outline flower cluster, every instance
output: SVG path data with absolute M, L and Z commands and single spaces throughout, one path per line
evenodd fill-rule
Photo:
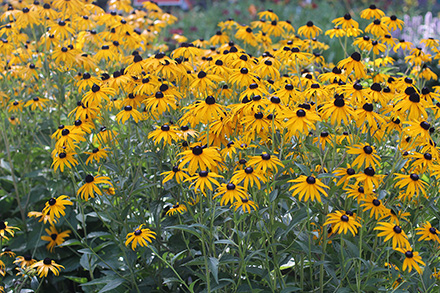
M 50 173 L 56 180 L 47 189 L 52 194 L 71 195 L 51 196 L 41 211 L 27 214 L 50 226 L 40 238 L 51 253 L 61 248 L 71 234 L 83 245 L 81 266 L 87 261 L 92 279 L 94 262 L 111 270 L 108 263 L 97 257 L 99 250 L 111 244 L 94 245 L 95 240 L 112 239 L 112 249 L 122 249 L 120 256 L 128 264 L 114 275 L 130 271 L 131 279 L 142 264 L 131 261 L 128 252 L 144 258 L 150 251 L 146 247 L 156 245 L 175 254 L 172 263 L 184 253 L 172 250 L 172 229 L 180 229 L 189 258 L 199 253 L 189 246 L 190 237 L 201 237 L 195 242 L 204 255 L 207 274 L 215 274 L 217 257 L 233 248 L 216 249 L 217 243 L 240 247 L 236 254 L 243 258 L 245 249 L 261 256 L 263 250 L 274 257 L 282 241 L 308 241 L 309 252 L 299 256 L 284 250 L 286 262 L 293 258 L 296 267 L 301 258 L 301 271 L 307 257 L 312 281 L 312 243 L 314 240 L 323 250 L 319 263 L 325 263 L 326 250 L 341 251 L 341 271 L 344 276 L 344 245 L 358 240 L 360 258 L 365 241 L 369 250 L 388 249 L 387 268 L 422 274 L 423 265 L 438 266 L 438 259 L 428 263 L 429 253 L 439 247 L 437 212 L 420 213 L 437 202 L 440 153 L 436 143 L 440 115 L 440 87 L 433 69 L 440 58 L 439 39 L 423 39 L 419 45 L 392 37 L 392 31 L 401 30 L 405 23 L 394 15 L 388 16 L 373 4 L 359 14 L 368 23 L 364 28 L 348 13 L 333 21 L 334 28 L 324 31 L 310 21 L 296 29 L 290 21 L 281 20 L 272 10 L 258 12 L 259 19 L 244 26 L 232 20 L 219 23 L 219 30 L 209 40 L 200 39 L 191 42 L 184 35 L 174 35 L 175 44 L 165 44 L 160 37 L 177 19 L 152 2 L 144 2 L 143 9 L 133 9 L 129 1 L 110 1 L 110 13 L 87 0 L 57 0 L 50 3 L 10 2 L 0 19 L 6 23 L 0 29 L 1 80 L 15 85 L 0 92 L 0 103 L 12 131 L 20 131 L 21 124 L 28 117 L 50 116 L 57 128 L 51 128 Z M 63 267 L 49 257 L 37 262 L 32 255 L 18 256 L 14 264 L 45 278 L 50 271 L 57 276 Z M 324 56 L 331 47 L 317 39 L 326 36 L 339 39 L 346 57 L 333 63 Z M 247 233 L 264 233 L 267 242 L 242 246 Z M 9 241 L 17 228 L 0 221 L 0 240 Z M 274 287 L 278 289 L 276 279 L 284 277 L 279 268 L 283 261 L 268 266 L 267 276 L 274 274 Z M 86 218 L 96 218 L 110 232 L 87 235 L 87 229 L 98 226 Z M 246 269 L 268 264 L 240 265 L 234 274 L 247 281 Z M 293 210 L 304 212 L 301 228 L 295 230 Z M 208 238 L 207 225 L 213 229 L 220 215 L 225 223 Z M 237 234 L 236 244 L 228 237 L 218 242 L 219 237 Z M 31 37 L 25 33 L 38 28 L 42 32 Z M 157 254 L 156 248 L 148 248 L 166 262 L 166 254 Z M 341 234 L 339 245 L 326 246 L 337 241 L 335 234 Z M 383 267 L 385 259 L 378 257 L 375 264 Z M 5 276 L 5 266 L 0 259 L 0 273 Z M 173 221 L 180 224 L 160 229 Z M 70 184 L 62 185 L 60 177 Z

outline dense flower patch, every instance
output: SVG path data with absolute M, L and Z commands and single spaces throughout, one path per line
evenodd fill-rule
M 440 89 L 434 69 L 440 56 L 439 40 L 428 38 L 417 44 L 392 38 L 391 32 L 402 28 L 404 23 L 394 15 L 388 16 L 374 5 L 362 11 L 359 17 L 347 14 L 333 21 L 334 27 L 324 31 L 311 21 L 299 26 L 280 19 L 271 9 L 258 13 L 259 19 L 245 26 L 232 20 L 222 22 L 209 40 L 187 40 L 183 35 L 173 35 L 176 45 L 163 43 L 165 32 L 177 19 L 151 2 L 145 2 L 143 9 L 133 10 L 129 1 L 110 1 L 110 13 L 85 0 L 57 0 L 53 2 L 11 1 L 5 5 L 0 29 L 2 130 L 4 152 L 1 156 L 1 211 L 0 228 L 2 291 L 22 290 L 95 291 L 258 291 L 370 291 L 398 289 L 427 291 L 438 290 L 439 247 L 438 226 L 438 180 L 440 173 L 437 122 L 440 115 Z M 325 50 L 343 50 L 346 58 L 333 63 L 323 57 Z M 340 40 L 340 47 L 332 48 L 317 39 L 324 35 Z

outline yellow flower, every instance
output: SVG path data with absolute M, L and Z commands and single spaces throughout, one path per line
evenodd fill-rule
M 241 208 L 243 212 L 246 212 L 251 213 L 252 209 L 255 210 L 259 207 L 258 206 L 255 202 L 251 200 L 246 197 L 247 198 L 241 198 L 241 200 L 234 202 L 231 208 L 234 207 L 234 211 L 236 211 Z
M 173 215 L 177 213 L 181 214 L 187 210 L 186 206 L 182 204 L 178 204 L 180 203 L 178 202 L 170 208 L 166 213 L 167 217 L 169 215 Z
M 193 174 L 199 169 L 212 169 L 216 167 L 222 160 L 222 158 L 216 148 L 210 147 L 203 148 L 203 147 L 198 145 L 177 155 L 183 158 L 179 165 L 180 169 L 188 163 L 188 173 Z
M 287 181 L 290 183 L 296 183 L 289 188 L 289 192 L 293 190 L 292 196 L 298 195 L 298 199 L 301 201 L 303 198 L 307 202 L 310 198 L 313 202 L 316 198 L 318 202 L 321 202 L 321 194 L 328 196 L 325 190 L 330 188 L 323 183 L 317 178 L 313 176 L 307 176 L 301 175 L 296 179 Z
M 199 172 L 196 175 L 186 179 L 185 181 L 193 181 L 190 186 L 190 187 L 194 186 L 194 189 L 196 192 L 199 191 L 203 193 L 206 197 L 206 191 L 205 193 L 206 188 L 207 188 L 212 191 L 213 191 L 213 185 L 220 186 L 220 183 L 214 178 L 222 178 L 224 177 L 213 172 L 209 172 L 204 170 Z
M 437 244 L 440 244 L 440 240 L 438 234 L 438 230 L 434 227 L 432 226 L 430 222 L 427 221 L 427 222 L 422 225 L 421 227 L 415 229 L 419 232 L 417 232 L 416 235 L 420 235 L 420 237 L 418 240 L 418 241 L 422 241 L 423 240 L 427 241 L 431 240 L 437 242 Z
M 45 241 L 49 241 L 49 242 L 46 247 L 50 252 L 53 252 L 55 246 L 59 246 L 60 245 L 64 242 L 66 237 L 70 237 L 69 236 L 71 232 L 70 230 L 62 231 L 64 232 L 59 233 L 54 226 L 51 226 L 50 229 L 45 228 L 45 230 L 48 235 L 49 236 L 42 236 L 41 239 Z
M 131 116 L 136 123 L 138 123 L 141 119 L 142 121 L 142 116 L 140 112 L 129 105 L 128 105 L 124 107 L 122 111 L 119 112 L 116 116 L 116 120 L 118 123 L 119 124 L 124 124 Z
M 14 230 L 19 230 L 19 228 L 11 226 L 8 226 L 8 222 L 0 221 L 0 239 L 3 238 L 7 240 L 9 240 L 9 238 L 5 236 L 6 232 L 11 236 L 14 237 Z
M 52 271 L 55 276 L 58 276 L 61 268 L 65 269 L 64 268 L 63 266 L 55 263 L 55 261 L 49 258 L 44 258 L 46 259 L 37 262 L 32 265 L 31 264 L 31 268 L 36 269 L 39 277 L 41 278 L 43 277 L 47 277 L 50 270 L 51 271 Z
M 332 225 L 332 232 L 340 234 L 342 233 L 347 234 L 348 230 L 355 236 L 357 233 L 357 228 L 361 226 L 360 222 L 359 224 L 360 219 L 352 213 L 347 214 L 345 211 L 337 211 L 327 215 L 327 221 L 322 225 Z
M 416 252 L 412 251 L 412 249 L 409 245 L 405 248 L 399 248 L 395 250 L 399 251 L 405 255 L 405 261 L 404 259 L 402 270 L 406 271 L 408 268 L 408 272 L 411 272 L 413 268 L 420 274 L 422 274 L 422 271 L 419 265 L 419 264 L 424 265 L 426 264 L 423 262 L 421 257 L 418 252 Z
M 374 230 L 383 231 L 377 234 L 378 237 L 385 236 L 384 242 L 385 240 L 385 242 L 391 239 L 392 239 L 392 245 L 393 249 L 406 247 L 410 245 L 407 236 L 400 226 L 397 225 L 393 223 L 379 222 L 378 225 L 380 226 L 375 227 Z
M 73 203 L 71 202 L 69 197 L 65 195 L 62 195 L 57 198 L 52 198 L 48 200 L 45 204 L 45 207 L 42 212 L 44 216 L 49 216 L 49 223 L 53 225 L 55 223 L 57 218 L 58 220 L 61 216 L 65 216 L 65 210 L 67 205 L 73 205 Z
M 94 198 L 96 192 L 98 195 L 102 195 L 102 191 L 98 188 L 97 184 L 106 184 L 112 186 L 112 183 L 110 182 L 110 178 L 106 176 L 98 176 L 100 175 L 95 176 L 88 174 L 85 178 L 84 184 L 78 189 L 77 194 L 87 201 L 89 197 Z
M 131 241 L 131 246 L 132 250 L 135 250 L 138 245 L 144 247 L 148 246 L 148 242 L 152 244 L 152 239 L 156 239 L 156 233 L 147 228 L 146 229 L 142 229 L 143 224 L 141 224 L 134 232 L 130 233 L 127 234 L 126 239 L 125 246 L 129 247 L 128 246 Z

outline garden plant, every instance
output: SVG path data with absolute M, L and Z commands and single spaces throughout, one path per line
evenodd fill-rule
M 257 12 L 255 20 L 246 24 L 226 18 L 207 39 L 188 39 L 184 35 L 167 33 L 179 20 L 150 0 L 135 10 L 127 0 L 110 0 L 108 12 L 88 0 L 15 0 L 2 3 L 0 34 L 0 103 L 1 107 L 0 198 L 0 292 L 376 292 L 381 291 L 438 292 L 440 276 L 439 200 L 440 158 L 439 146 L 440 88 L 437 75 L 440 56 L 439 39 L 425 37 L 419 44 L 391 36 L 405 25 L 399 16 L 387 15 L 374 4 L 356 13 L 343 13 L 324 28 L 314 24 L 313 19 L 299 24 L 281 18 L 270 9 Z M 323 56 L 343 56 L 338 61 Z M 322 40 L 333 41 L 331 47 Z

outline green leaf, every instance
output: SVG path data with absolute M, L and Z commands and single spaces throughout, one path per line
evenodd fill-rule
M 303 174 L 309 176 L 311 174 L 310 170 L 311 169 L 305 166 L 306 165 L 300 164 L 295 162 L 294 164 L 300 169 Z
M 118 287 L 122 284 L 123 284 L 125 280 L 121 278 L 112 278 L 112 280 L 107 283 L 98 293 L 101 293 L 109 291 L 114 289 Z
M 208 262 L 208 266 L 217 284 L 219 284 L 218 275 L 219 260 L 218 259 L 213 257 L 209 257 Z
M 194 235 L 198 238 L 201 238 L 200 231 L 192 227 L 192 224 L 191 226 L 183 225 L 177 225 L 173 226 L 167 227 L 167 229 L 175 229 L 184 231 L 190 233 Z
M 83 278 L 75 276 L 63 276 L 66 278 L 77 283 L 83 284 L 87 283 L 88 279 L 84 277 Z
M 291 286 L 287 287 L 280 291 L 280 293 L 285 293 L 294 292 L 301 291 L 301 288 L 299 288 L 294 286 Z

